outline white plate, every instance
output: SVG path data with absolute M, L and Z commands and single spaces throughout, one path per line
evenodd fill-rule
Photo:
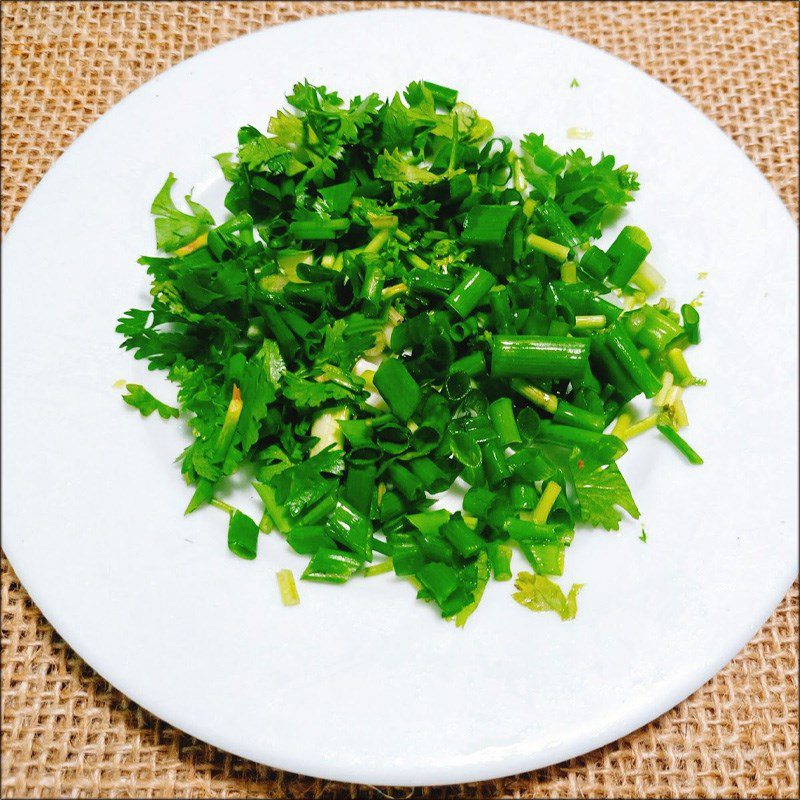
M 136 702 L 189 733 L 239 755 L 280 768 L 333 779 L 384 784 L 450 783 L 490 778 L 558 762 L 614 740 L 671 708 L 712 676 L 751 638 L 786 592 L 796 574 L 796 352 L 797 236 L 790 217 L 763 177 L 713 124 L 663 85 L 606 53 L 551 32 L 486 16 L 391 9 L 324 17 L 264 30 L 191 58 L 138 89 L 87 130 L 54 165 L 21 211 L 3 247 L 3 524 L 5 552 L 34 600 L 62 636 L 90 665 Z M 336 587 L 302 583 L 299 607 L 281 607 L 274 574 L 279 568 L 304 566 L 279 536 L 262 537 L 256 562 L 241 561 L 226 550 L 225 517 L 213 508 L 182 518 L 189 493 L 172 461 L 187 440 L 179 425 L 139 417 L 111 386 L 119 378 L 144 382 L 166 396 L 167 384 L 119 349 L 114 320 L 127 308 L 146 302 L 146 276 L 134 260 L 154 247 L 149 203 L 170 169 L 199 200 L 218 204 L 222 186 L 212 154 L 233 148 L 239 124 L 264 125 L 294 81 L 305 76 L 344 93 L 390 92 L 421 76 L 459 89 L 504 134 L 544 131 L 553 146 L 612 152 L 638 170 L 643 190 L 622 221 L 642 225 L 653 241 L 652 261 L 669 277 L 668 294 L 687 301 L 704 289 L 703 342 L 691 362 L 709 386 L 688 392 L 689 438 L 707 462 L 693 469 L 653 434 L 637 439 L 622 464 L 647 525 L 648 543 L 639 542 L 639 525 L 629 524 L 618 533 L 579 532 L 568 554 L 564 583 L 585 582 L 575 622 L 530 613 L 510 600 L 511 584 L 492 583 L 464 631 L 444 623 L 403 582 L 387 575 Z M 595 136 L 583 144 L 565 138 L 568 126 L 589 127 Z

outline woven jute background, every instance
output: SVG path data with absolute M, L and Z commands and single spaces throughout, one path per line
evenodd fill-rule
M 165 724 L 126 699 L 83 663 L 46 623 L 4 558 L 2 565 L 2 795 L 8 797 L 168 797 L 379 798 L 378 789 L 320 781 L 259 766 L 214 749 Z M 5 2 L 2 6 L 2 227 L 4 232 L 39 179 L 61 153 L 91 122 L 144 81 L 199 51 L 261 27 L 319 14 L 403 3 L 119 2 Z M 531 773 L 486 783 L 414 790 L 415 797 L 798 797 L 798 595 L 797 584 L 747 648 L 714 679 L 665 716 L 624 739 L 573 761 Z M 762 170 L 796 218 L 798 206 L 797 167 L 798 20 L 796 3 L 550 2 L 430 3 L 425 4 L 508 17 L 575 36 L 632 62 L 685 96 L 724 129 Z M 391 797 L 410 796 L 404 789 L 383 787 Z

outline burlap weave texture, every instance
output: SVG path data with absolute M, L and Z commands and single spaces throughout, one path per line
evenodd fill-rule
M 374 789 L 320 781 L 259 766 L 204 745 L 143 712 L 85 666 L 42 617 L 3 558 L 2 571 L 2 795 L 9 797 L 234 797 L 318 798 L 381 797 Z M 197 52 L 260 27 L 323 13 L 404 3 L 286 2 L 71 3 L 3 2 L 2 11 L 2 228 L 4 233 L 34 186 L 62 151 L 94 120 L 139 84 Z M 624 739 L 564 764 L 507 779 L 457 787 L 416 789 L 415 797 L 798 797 L 798 591 L 796 586 L 747 648 L 713 680 L 665 716 Z M 457 3 L 433 2 L 424 4 L 505 16 L 572 35 L 624 58 L 680 92 L 730 134 L 769 179 L 796 219 L 798 207 L 797 174 L 798 19 L 796 3 L 559 2 L 519 3 L 497 2 Z M 387 789 L 395 797 L 407 796 L 404 790 Z

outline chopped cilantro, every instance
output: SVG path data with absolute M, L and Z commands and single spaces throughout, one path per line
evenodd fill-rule
M 123 397 L 123 400 L 130 405 L 138 409 L 143 416 L 148 416 L 155 411 L 164 419 L 179 416 L 179 409 L 168 405 L 160 401 L 156 398 L 141 385 L 128 383 L 124 385 L 127 392 Z
M 127 310 L 117 322 L 123 348 L 177 385 L 177 408 L 163 403 L 138 384 L 127 384 L 124 401 L 144 414 L 184 418 L 192 437 L 178 461 L 192 492 L 187 514 L 208 503 L 228 513 L 228 546 L 240 558 L 255 559 L 260 532 L 279 531 L 297 553 L 311 558 L 301 579 L 332 583 L 392 571 L 415 587 L 418 598 L 461 627 L 475 611 L 491 580 L 509 580 L 513 547 L 534 571 L 518 573 L 514 600 L 529 609 L 574 618 L 580 583 L 565 593 L 548 575 L 560 575 L 579 522 L 616 531 L 625 512 L 637 519 L 640 513 L 617 464 L 630 438 L 662 421 L 685 424 L 681 394 L 694 380 L 682 353 L 699 341 L 697 312 L 646 299 L 663 288 L 663 278 L 647 261 L 652 243 L 641 229 L 626 224 L 608 249 L 592 244 L 639 190 L 637 173 L 606 153 L 595 159 L 577 148 L 561 154 L 547 144 L 543 133 L 528 132 L 516 145 L 449 87 L 418 80 L 384 100 L 374 93 L 345 100 L 335 90 L 298 81 L 263 130 L 244 124 L 216 160 L 229 187 L 224 204 L 231 216 L 219 224 L 189 194 L 179 209 L 170 195 L 177 178 L 170 173 L 151 205 L 159 254 L 139 258 L 151 286 L 148 306 Z M 218 497 L 231 475 L 247 476 L 264 506 L 258 523 Z M 461 512 L 430 511 L 434 498 L 458 480 L 468 485 Z M 653 399 L 657 413 L 633 423 L 624 404 L 642 394 Z M 291 575 L 283 574 L 286 602 L 296 602 Z M 660 426 L 675 444 L 680 437 Z
M 515 581 L 516 592 L 511 595 L 515 601 L 532 611 L 555 611 L 563 621 L 573 619 L 577 612 L 577 594 L 584 584 L 573 584 L 566 596 L 563 591 L 556 583 L 544 575 L 533 574 L 526 572 L 520 572 Z
M 615 462 L 604 465 L 594 463 L 587 457 L 583 457 L 577 447 L 572 453 L 569 461 L 570 469 L 580 511 L 581 519 L 595 527 L 601 527 L 607 530 L 618 530 L 621 517 L 617 507 L 623 508 L 634 518 L 639 518 L 639 512 L 625 480 Z

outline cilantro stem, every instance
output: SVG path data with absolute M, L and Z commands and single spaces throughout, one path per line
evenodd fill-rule
M 656 426 L 658 419 L 658 414 L 652 414 L 639 421 L 632 423 L 624 430 L 617 434 L 623 440 L 627 441 Z
M 362 253 L 376 253 L 380 251 L 387 242 L 391 233 L 388 228 L 383 228 L 376 233 L 374 237 L 367 243 L 363 249 Z
M 224 511 L 229 514 L 235 513 L 236 509 L 232 506 L 216 498 L 212 498 L 209 502 L 209 504 Z
M 675 446 L 675 447 L 691 464 L 698 465 L 703 464 L 703 460 L 679 434 L 666 422 L 666 421 L 657 423 L 657 428 L 662 435 Z
M 512 388 L 532 403 L 553 414 L 556 412 L 559 402 L 557 397 L 525 382 L 518 379 L 512 379 L 511 384 Z

